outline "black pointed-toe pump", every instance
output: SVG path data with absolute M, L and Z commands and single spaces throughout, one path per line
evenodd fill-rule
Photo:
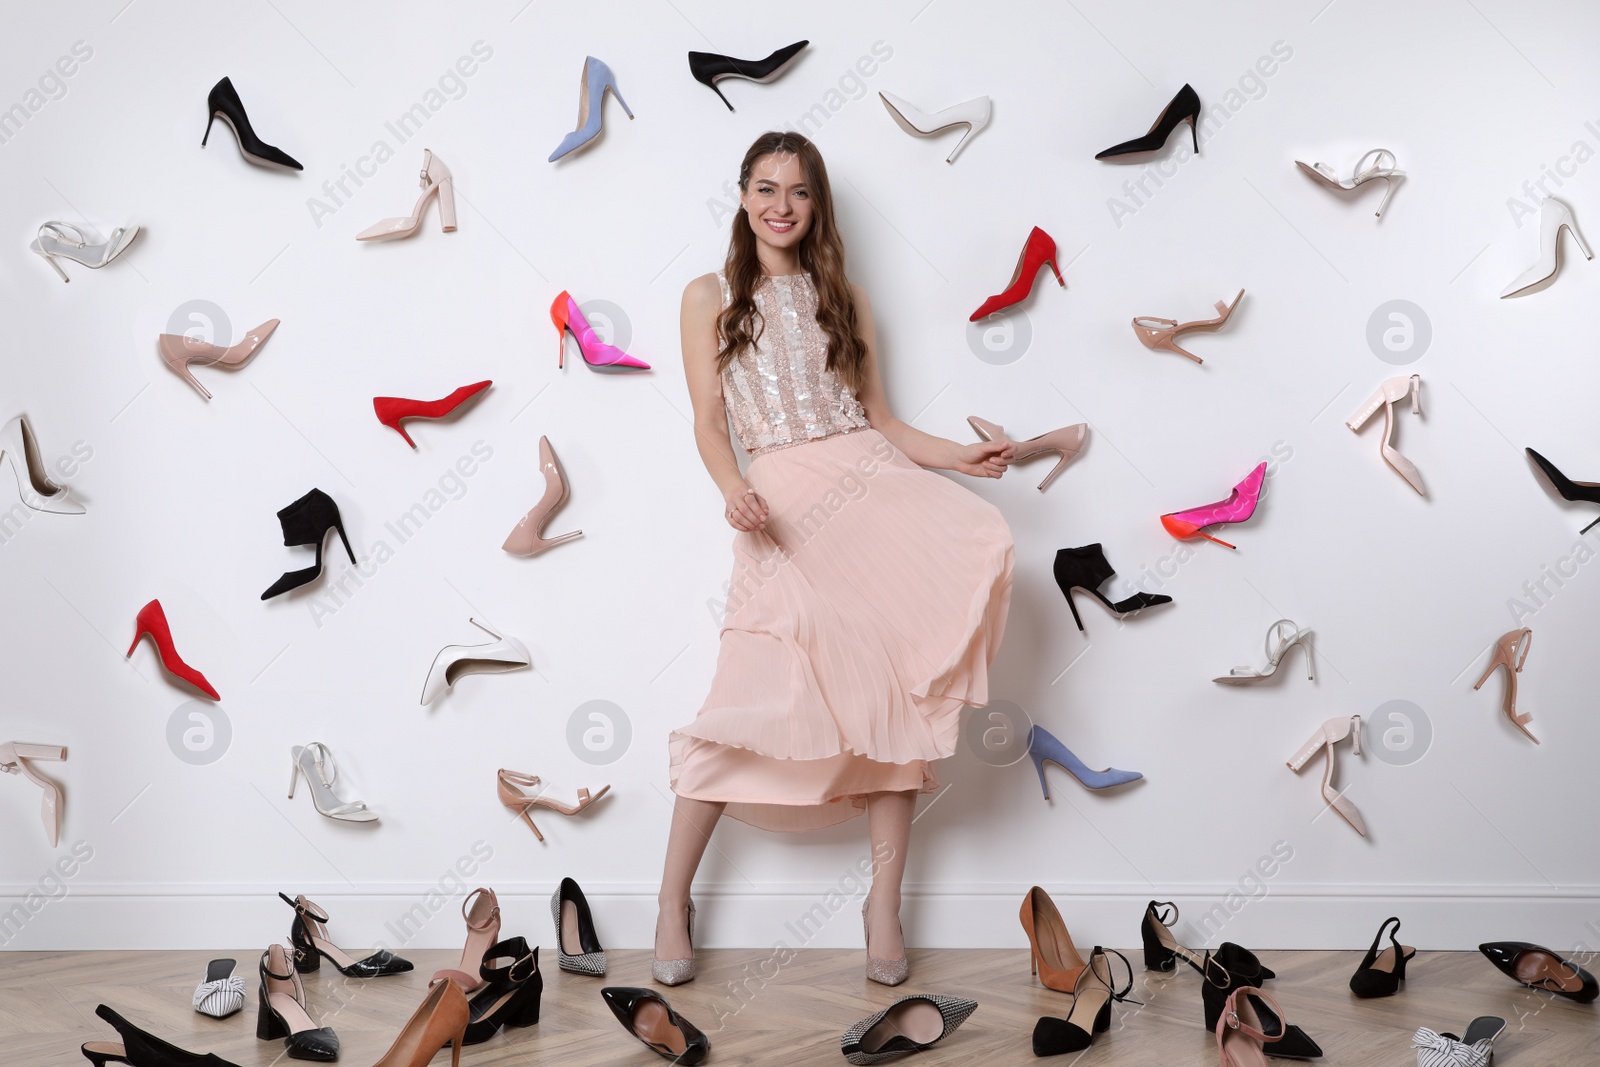
M 802 40 L 777 50 L 761 60 L 742 60 L 719 54 L 693 51 L 688 52 L 688 61 L 693 78 L 714 90 L 731 112 L 734 107 L 722 93 L 716 82 L 725 77 L 739 77 L 754 81 L 765 83 L 775 80 L 789 63 L 810 42 Z
M 1198 154 L 1198 146 L 1196 126 L 1200 109 L 1200 102 L 1196 91 L 1186 83 L 1169 103 L 1145 135 L 1119 144 L 1097 153 L 1095 159 L 1105 159 L 1118 156 L 1157 151 L 1164 147 L 1171 132 L 1183 122 L 1189 122 L 1194 150 Z
M 604 1001 L 624 1028 L 651 1049 L 685 1067 L 701 1064 L 706 1060 L 711 1045 L 707 1036 L 692 1023 L 677 1013 L 661 995 L 649 989 L 637 987 L 604 987 L 601 991 Z
M 323 544 L 329 529 L 337 530 L 353 566 L 356 561 L 345 532 L 337 505 L 329 496 L 319 489 L 313 488 L 306 495 L 277 512 L 283 531 L 285 547 L 315 545 L 316 558 L 312 567 L 284 573 L 260 598 L 266 600 L 309 583 L 321 575 Z
M 96 1067 L 104 1067 L 109 1063 L 127 1064 L 131 1067 L 236 1067 L 238 1066 L 211 1053 L 199 1054 L 182 1049 L 139 1029 L 103 1003 L 96 1008 L 96 1014 L 116 1029 L 123 1040 L 119 1043 L 98 1040 L 85 1043 L 81 1046 L 82 1054 Z
M 1075 548 L 1058 549 L 1054 563 L 1054 576 L 1068 602 L 1078 629 L 1085 631 L 1071 592 L 1076 589 L 1088 592 L 1119 617 L 1149 607 L 1173 602 L 1170 596 L 1140 592 L 1114 603 L 1100 591 L 1100 587 L 1116 574 L 1105 556 L 1101 543 Z
M 326 924 L 329 918 L 326 912 L 302 895 L 292 898 L 280 892 L 278 896 L 297 911 L 291 930 L 295 970 L 302 974 L 317 971 L 324 957 L 345 977 L 367 978 L 392 975 L 412 971 L 415 965 L 383 948 L 358 961 L 332 942 Z
M 1580 1003 L 1590 1003 L 1600 997 L 1600 985 L 1592 974 L 1579 965 L 1541 946 L 1524 942 L 1504 941 L 1479 944 L 1479 951 L 1504 974 L 1523 985 L 1555 994 Z
M 1203 961 L 1201 987 L 1205 1026 L 1208 1032 L 1215 1034 L 1233 993 L 1242 988 L 1260 988 L 1264 969 L 1254 954 L 1232 942 L 1224 942 L 1215 953 L 1207 952 Z M 1262 1004 L 1255 1004 L 1262 1024 L 1262 1030 L 1273 1039 L 1264 1049 L 1266 1055 L 1276 1058 L 1297 1059 L 1321 1058 L 1322 1048 L 1296 1024 L 1289 1024 Z
M 302 165 L 282 150 L 261 140 L 251 126 L 242 103 L 229 78 L 224 76 L 211 90 L 208 96 L 208 123 L 202 145 L 206 145 L 215 118 L 220 115 L 234 132 L 241 151 L 249 159 L 255 162 L 279 166 L 298 171 L 304 170 Z
M 1571 501 L 1579 501 L 1600 504 L 1600 484 L 1585 482 L 1576 482 L 1567 477 L 1543 456 L 1531 448 L 1526 448 L 1525 452 L 1532 458 L 1564 499 Z M 1600 523 L 1599 517 L 1581 530 L 1580 535 Z

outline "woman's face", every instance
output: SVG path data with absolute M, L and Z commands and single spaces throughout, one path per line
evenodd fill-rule
M 811 194 L 806 185 L 802 166 L 797 155 L 791 152 L 773 152 L 759 158 L 753 163 L 745 191 L 740 197 L 757 240 L 775 248 L 795 249 L 811 227 L 813 216 Z

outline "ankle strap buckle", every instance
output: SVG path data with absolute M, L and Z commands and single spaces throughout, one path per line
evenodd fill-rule
M 1229 1028 L 1237 1030 L 1242 1026 L 1236 1010 L 1230 1009 L 1226 1014 L 1225 1019 Z

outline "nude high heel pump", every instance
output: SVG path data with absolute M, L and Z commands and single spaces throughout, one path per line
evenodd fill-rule
M 967 126 L 966 131 L 947 157 L 946 162 L 951 163 L 966 143 L 989 124 L 993 102 L 987 96 L 956 104 L 931 114 L 924 112 L 898 96 L 880 90 L 879 95 L 892 116 L 904 127 L 916 134 L 930 136 L 957 126 Z
M 541 842 L 545 839 L 531 817 L 532 807 L 543 807 L 566 816 L 577 815 L 609 792 L 610 784 L 604 785 L 593 796 L 587 788 L 577 788 L 577 805 L 567 805 L 543 795 L 541 790 L 542 780 L 537 776 L 502 768 L 497 771 L 497 793 L 503 805 L 519 814 Z M 534 789 L 533 793 L 523 792 L 528 788 Z
M 39 226 L 38 236 L 29 246 L 30 250 L 42 256 L 65 283 L 71 281 L 57 260 L 65 258 L 95 270 L 105 266 L 122 253 L 133 241 L 140 231 L 139 226 L 118 227 L 102 242 L 91 244 L 88 233 L 70 222 L 48 221 Z
M 67 747 L 17 742 L 0 743 L 0 773 L 19 774 L 43 789 L 41 815 L 49 846 L 54 847 L 58 844 L 63 794 L 59 784 L 37 771 L 31 761 L 66 761 Z
M 1504 712 L 1509 720 L 1531 740 L 1536 744 L 1540 743 L 1527 727 L 1532 713 L 1516 711 L 1517 675 L 1521 672 L 1531 646 L 1531 629 L 1527 627 L 1505 633 L 1497 640 L 1489 665 L 1474 687 L 1475 691 L 1481 688 L 1498 668 L 1505 667 L 1508 678 L 1503 707 Z
M 1586 258 L 1592 260 L 1593 255 L 1577 228 L 1569 208 L 1557 199 L 1547 197 L 1540 202 L 1539 260 L 1509 284 L 1500 296 L 1506 298 L 1518 295 L 1554 275 L 1558 269 L 1561 233 L 1564 228 L 1570 232 Z
M 1301 645 L 1305 649 L 1308 680 L 1314 680 L 1313 650 L 1310 643 L 1311 629 L 1301 630 L 1292 620 L 1280 619 L 1275 622 L 1267 633 L 1266 640 L 1267 666 L 1259 671 L 1242 666 L 1231 668 L 1229 675 L 1213 678 L 1214 683 L 1233 685 L 1251 684 L 1272 676 L 1288 651 L 1296 645 Z M 1289 632 L 1282 630 L 1286 626 Z
M 550 517 L 566 500 L 569 494 L 568 484 L 548 438 L 541 435 L 540 442 L 541 469 L 546 480 L 546 489 L 541 499 L 513 529 L 503 545 L 503 550 L 515 555 L 532 556 L 580 536 L 582 531 L 578 530 L 549 539 L 542 537 L 543 527 Z
M 1089 430 L 1087 423 L 1079 423 L 1051 431 L 1023 441 L 1012 442 L 1016 446 L 1012 462 L 1019 463 L 1040 455 L 1053 454 L 1060 458 L 1038 486 L 1039 491 L 1046 489 L 1062 470 L 1078 456 L 1087 441 Z M 967 420 L 975 432 L 985 441 L 1010 442 L 1001 426 L 970 415 Z
M 1331 783 L 1336 767 L 1335 745 L 1347 737 L 1351 737 L 1353 754 L 1359 756 L 1361 752 L 1360 734 L 1361 728 L 1360 715 L 1328 719 L 1295 755 L 1287 761 L 1288 767 L 1297 773 L 1321 750 L 1326 749 L 1327 756 L 1321 790 L 1324 800 L 1360 834 L 1366 837 L 1366 826 L 1360 813 Z
M 158 339 L 158 350 L 167 367 L 195 387 L 208 401 L 213 396 L 193 376 L 189 369 L 189 364 L 213 365 L 232 370 L 242 367 L 270 337 L 281 321 L 277 319 L 270 319 L 245 335 L 244 339 L 230 347 L 224 348 L 183 335 L 161 334 Z
M 592 56 L 587 56 L 580 77 L 580 105 L 577 128 L 566 135 L 555 151 L 549 156 L 548 161 L 553 162 L 590 141 L 600 132 L 603 120 L 604 93 L 608 90 L 614 95 L 630 119 L 634 117 L 617 88 L 615 75 L 605 63 Z
M 1380 453 L 1393 469 L 1398 473 L 1421 495 L 1425 495 L 1423 483 L 1416 466 L 1392 446 L 1395 429 L 1394 418 L 1394 405 L 1410 395 L 1412 412 L 1420 416 L 1420 374 L 1390 378 L 1383 382 L 1378 389 L 1345 424 L 1353 431 L 1358 432 L 1381 406 L 1385 413 L 1385 431 L 1380 443 Z
M 445 233 L 457 230 L 457 220 L 453 186 L 453 175 L 449 168 L 429 150 L 425 148 L 419 183 L 423 191 L 410 216 L 384 219 L 356 235 L 356 240 L 366 240 L 410 237 L 419 230 L 429 199 L 438 193 L 441 228 Z
M 1320 162 L 1309 164 L 1299 160 L 1294 161 L 1302 171 L 1326 187 L 1343 191 L 1352 191 L 1371 180 L 1386 179 L 1386 192 L 1374 216 L 1379 218 L 1393 194 L 1396 184 L 1405 177 L 1405 173 L 1393 167 L 1396 161 L 1393 153 L 1385 149 L 1372 149 L 1359 158 L 1350 179 L 1340 179 L 1330 165 Z M 1362 167 L 1370 157 L 1374 160 L 1370 167 Z M 1389 165 L 1383 165 L 1386 158 Z
M 1175 320 L 1146 316 L 1136 317 L 1131 320 L 1133 329 L 1141 343 L 1151 350 L 1163 350 L 1180 354 L 1199 364 L 1203 363 L 1202 359 L 1179 346 L 1174 339 L 1180 334 L 1195 329 L 1216 330 L 1226 323 L 1242 297 L 1245 290 L 1241 289 L 1230 305 L 1219 299 L 1214 305 L 1219 313 L 1216 318 L 1179 323 Z
M 86 510 L 83 505 L 72 499 L 67 488 L 57 484 L 49 478 L 41 451 L 27 415 L 21 414 L 8 421 L 0 431 L 0 458 L 11 464 L 21 501 L 33 510 L 59 514 L 84 514 Z

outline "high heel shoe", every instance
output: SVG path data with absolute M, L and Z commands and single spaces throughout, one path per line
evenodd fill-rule
M 327 928 L 328 914 L 301 894 L 292 899 L 280 891 L 279 897 L 296 910 L 296 916 L 291 928 L 291 943 L 293 947 L 295 969 L 302 974 L 317 971 L 324 957 L 345 977 L 370 978 L 408 972 L 414 969 L 413 963 L 382 949 L 358 961 L 333 943 Z
M 525 1027 L 538 1024 L 543 986 L 542 974 L 538 968 L 538 947 L 529 948 L 524 937 L 518 936 L 494 944 L 484 954 L 479 973 L 483 981 L 482 989 L 469 1001 L 469 1021 L 463 1044 L 470 1045 L 487 1041 L 503 1026 Z
M 997 311 L 1020 302 L 1030 294 L 1040 267 L 1048 264 L 1063 288 L 1066 284 L 1057 264 L 1057 249 L 1052 237 L 1036 225 L 1030 232 L 1020 253 L 1013 276 L 1004 291 L 988 298 L 970 317 L 969 321 L 977 321 Z
M 1564 499 L 1571 501 L 1581 501 L 1600 504 L 1600 484 L 1589 482 L 1576 482 L 1568 478 L 1544 457 L 1531 448 L 1526 448 L 1525 452 L 1534 460 Z M 1600 523 L 1600 516 L 1580 531 L 1581 535 Z
M 1063 993 L 1072 993 L 1086 963 L 1072 941 L 1070 934 L 1056 906 L 1045 890 L 1034 885 L 1024 897 L 1019 913 L 1019 919 L 1029 941 L 1030 955 L 1030 973 L 1037 977 L 1044 987 Z
M 72 499 L 67 488 L 57 484 L 49 478 L 41 451 L 27 415 L 22 413 L 8 421 L 0 431 L 0 459 L 10 462 L 21 501 L 33 510 L 59 514 L 84 514 L 86 510 L 83 505 Z
M 544 475 L 546 487 L 541 499 L 515 526 L 502 545 L 504 551 L 521 556 L 533 556 L 582 535 L 582 530 L 577 530 L 549 539 L 542 536 L 543 527 L 550 517 L 568 498 L 569 488 L 561 466 L 546 436 L 541 436 L 539 448 L 542 471 Z
M 121 1063 L 136 1067 L 238 1067 L 212 1053 L 198 1054 L 182 1049 L 139 1029 L 103 1003 L 96 1007 L 96 1015 L 113 1026 L 122 1038 L 122 1042 L 93 1041 L 82 1044 L 81 1053 L 96 1067 L 104 1067 L 108 1063 Z
M 588 322 L 575 300 L 564 290 L 553 300 L 550 311 L 552 322 L 558 330 L 558 369 L 564 368 L 565 336 L 569 331 L 577 343 L 585 363 L 594 368 L 615 371 L 622 368 L 650 369 L 650 365 L 601 340 Z
M 470 1009 L 465 996 L 454 982 L 442 979 L 432 982 L 427 995 L 408 1020 L 390 1048 L 373 1067 L 426 1067 L 436 1054 L 447 1046 L 451 1047 L 451 1066 L 459 1067 L 460 1057 L 470 1019 Z
M 1142 773 L 1118 770 L 1114 768 L 1096 771 L 1089 768 L 1055 737 L 1042 727 L 1036 724 L 1030 728 L 1027 751 L 1036 768 L 1046 800 L 1050 798 L 1044 766 L 1048 762 L 1068 771 L 1086 788 L 1096 790 L 1108 788 L 1144 778 Z
M 692 77 L 714 91 L 731 112 L 735 110 L 716 84 L 719 80 L 729 77 L 738 77 L 761 83 L 769 83 L 777 79 L 809 42 L 802 40 L 778 49 L 761 60 L 742 60 L 715 53 L 688 51 L 688 62 Z
M 1600 988 L 1591 972 L 1544 947 L 1525 942 L 1504 941 L 1479 944 L 1479 951 L 1505 975 L 1530 988 L 1545 991 L 1582 1003 L 1594 1002 L 1600 995 Z
M 606 969 L 605 952 L 598 939 L 588 904 L 577 882 L 569 877 L 564 877 L 551 899 L 551 910 L 556 932 L 559 969 L 572 973 L 596 976 L 604 976 Z
M 481 972 L 488 948 L 498 943 L 501 926 L 501 916 L 496 895 L 492 889 L 479 886 L 463 900 L 462 915 L 468 930 L 459 968 L 437 970 L 429 980 L 447 978 L 457 983 L 465 994 L 475 993 L 487 983 Z
M 1366 828 L 1363 817 L 1350 801 L 1332 787 L 1331 783 L 1336 767 L 1335 745 L 1347 737 L 1352 739 L 1352 754 L 1361 755 L 1361 723 L 1359 715 L 1327 719 L 1300 750 L 1287 761 L 1288 768 L 1297 773 L 1320 751 L 1325 749 L 1327 754 L 1321 792 L 1324 800 L 1360 834 L 1366 836 Z
M 1016 446 L 1011 463 L 1019 463 L 1040 455 L 1053 454 L 1058 456 L 1058 462 L 1052 467 L 1038 487 L 1041 492 L 1076 458 L 1085 445 L 1090 429 L 1086 423 L 1073 424 L 1021 441 L 1011 442 L 1002 427 L 970 415 L 967 420 L 972 429 L 985 441 L 1009 442 Z
M 696 965 L 692 942 L 695 911 L 695 907 L 691 896 L 688 901 L 686 908 L 687 933 L 690 945 L 690 955 L 686 958 L 667 960 L 656 959 L 652 955 L 651 970 L 653 980 L 664 985 L 675 986 L 691 980 L 696 976 Z
M 195 362 L 208 366 L 219 366 L 233 371 L 243 366 L 270 337 L 280 323 L 279 319 L 271 319 L 249 332 L 238 344 L 224 348 L 183 335 L 163 334 L 158 337 L 158 350 L 166 366 L 197 389 L 208 400 L 213 397 L 192 374 L 188 365 Z
M 1046 1016 L 1038 1019 L 1032 1035 L 1033 1054 L 1041 1057 L 1081 1051 L 1090 1047 L 1097 1035 L 1110 1029 L 1111 1003 L 1129 1000 L 1133 981 L 1131 966 L 1121 952 L 1109 951 L 1123 961 L 1129 979 L 1119 991 L 1116 986 L 1106 950 L 1097 945 L 1092 950 L 1088 965 L 1081 971 L 1071 991 L 1073 998 L 1069 1014 L 1065 1019 Z
M 634 117 L 617 88 L 615 75 L 605 63 L 592 56 L 587 56 L 580 77 L 580 105 L 577 128 L 566 135 L 547 161 L 553 162 L 588 142 L 600 132 L 603 120 L 604 93 L 608 90 L 614 95 L 630 119 Z
M 1203 527 L 1220 524 L 1244 522 L 1252 516 L 1257 506 L 1266 473 L 1266 463 L 1262 462 L 1234 487 L 1227 499 L 1203 506 L 1161 516 L 1162 525 L 1173 536 L 1181 540 L 1200 537 L 1231 549 L 1236 546 L 1205 533 Z
M 292 800 L 299 777 L 304 776 L 310 789 L 313 803 L 318 812 L 328 818 L 346 822 L 377 822 L 379 817 L 363 801 L 344 802 L 332 789 L 337 776 L 337 767 L 330 750 L 320 741 L 304 746 L 293 746 L 291 750 L 292 770 L 288 798 Z M 309 969 L 315 970 L 315 962 Z
M 153 599 L 140 609 L 136 617 L 136 635 L 126 654 L 130 658 L 142 637 L 148 634 L 154 644 L 163 667 L 170 674 L 186 682 L 215 700 L 220 700 L 220 696 L 202 673 L 186 664 L 176 651 L 166 617 L 158 600 Z
M 880 90 L 879 95 L 892 115 L 904 126 L 919 135 L 930 136 L 957 126 L 965 125 L 967 130 L 945 159 L 950 164 L 966 143 L 989 124 L 993 104 L 989 97 L 980 97 L 956 104 L 931 114 L 923 111 L 899 97 Z
M 243 977 L 233 973 L 236 966 L 236 960 L 229 958 L 220 958 L 209 961 L 205 975 L 192 994 L 192 1006 L 195 1011 L 219 1019 L 227 1018 L 242 1010 L 245 1002 L 245 982 Z
M 214 120 L 220 115 L 233 131 L 243 156 L 254 162 L 279 166 L 298 171 L 303 170 L 302 165 L 283 151 L 262 141 L 253 130 L 241 101 L 229 78 L 224 76 L 208 93 L 208 122 L 202 144 L 206 145 Z
M 1538 261 L 1509 284 L 1500 295 L 1502 299 L 1518 295 L 1554 275 L 1558 271 L 1561 233 L 1563 227 L 1570 232 L 1586 259 L 1593 259 L 1593 255 L 1576 226 L 1569 208 L 1562 202 L 1546 196 L 1540 203 L 1539 240 L 1540 255 Z
M 1305 649 L 1308 680 L 1314 680 L 1314 670 L 1312 649 L 1310 644 L 1311 630 L 1301 630 L 1292 620 L 1279 619 L 1269 628 L 1266 638 L 1267 666 L 1259 672 L 1243 666 L 1231 668 L 1229 675 L 1213 678 L 1214 683 L 1233 685 L 1239 685 L 1253 683 L 1272 676 L 1288 651 L 1298 644 Z M 1287 625 L 1292 632 L 1286 637 L 1282 636 L 1280 628 Z
M 1223 1021 L 1232 995 L 1242 988 L 1258 988 L 1268 972 L 1253 953 L 1231 942 L 1224 942 L 1214 953 L 1207 952 L 1203 965 L 1204 980 L 1200 984 L 1203 1008 L 1203 1025 L 1208 1033 L 1214 1034 Z M 1297 1025 L 1285 1023 L 1280 1014 L 1259 1003 L 1257 1008 L 1263 1032 L 1276 1038 L 1266 1052 L 1274 1058 L 1313 1059 L 1323 1056 L 1321 1047 Z
M 1527 727 L 1532 713 L 1516 711 L 1517 675 L 1521 672 L 1531 646 L 1531 629 L 1526 627 L 1503 634 L 1497 641 L 1489 665 L 1474 687 L 1475 691 L 1481 688 L 1498 667 L 1505 667 L 1508 679 L 1503 706 L 1506 717 L 1534 743 L 1540 743 Z
M 865 975 L 868 980 L 887 986 L 895 986 L 904 982 L 909 974 L 908 958 L 903 953 L 899 958 L 885 959 L 873 957 L 870 951 L 870 931 L 868 927 L 867 913 L 870 900 L 870 891 L 863 901 L 862 915 L 864 934 L 864 947 L 866 956 Z M 901 934 L 903 943 L 903 928 Z
M 373 404 L 376 416 L 380 423 L 396 431 L 414 450 L 417 446 L 400 422 L 405 419 L 418 418 L 440 419 L 448 415 L 464 403 L 493 385 L 490 379 L 460 387 L 444 398 L 432 401 L 424 401 L 395 397 L 374 397 Z
M 309 1015 L 304 990 L 298 974 L 283 946 L 275 943 L 262 954 L 259 964 L 257 1039 L 265 1041 L 284 1039 L 287 1055 L 292 1058 L 320 1061 L 332 1061 L 338 1058 L 340 1043 L 335 1031 L 329 1027 L 319 1027 Z
M 1406 964 L 1416 953 L 1416 949 L 1399 943 L 1396 936 L 1401 924 L 1398 917 L 1389 917 L 1380 927 L 1370 947 L 1349 982 L 1350 989 L 1358 998 L 1374 998 L 1394 995 L 1405 978 Z M 1380 951 L 1378 945 L 1386 931 L 1390 934 L 1391 946 Z
M 521 787 L 538 787 L 542 785 L 540 777 L 502 768 L 497 771 L 497 793 L 503 805 L 514 811 L 529 825 L 540 842 L 545 839 L 531 818 L 531 808 L 543 807 L 569 817 L 578 814 L 608 793 L 610 784 L 603 785 L 598 792 L 592 795 L 586 787 L 577 788 L 578 803 L 574 806 L 565 805 L 538 792 L 531 795 L 524 792 Z
M 1449 1032 L 1438 1033 L 1427 1027 L 1419 1027 L 1412 1036 L 1413 1046 L 1417 1049 L 1417 1067 L 1486 1067 L 1493 1063 L 1493 1042 L 1507 1026 L 1504 1019 L 1492 1016 L 1483 1016 L 1472 1019 L 1461 1038 Z
M 430 704 L 447 690 L 462 676 L 469 673 L 501 673 L 531 666 L 531 657 L 525 645 L 517 639 L 501 635 L 473 619 L 468 620 L 498 640 L 494 642 L 475 645 L 448 645 L 437 653 L 426 678 L 420 702 L 423 706 Z
M 664 997 L 650 989 L 638 987 L 604 987 L 601 991 L 603 999 L 623 1028 L 648 1047 L 677 1064 L 692 1067 L 704 1062 L 710 1050 L 710 1042 L 706 1035 L 693 1024 L 673 1010 Z
M 1161 971 L 1175 970 L 1177 960 L 1181 959 L 1204 978 L 1209 976 L 1212 968 L 1216 968 L 1218 978 L 1227 969 L 1208 952 L 1204 956 L 1178 942 L 1171 929 L 1178 920 L 1179 910 L 1175 903 L 1150 901 L 1141 922 L 1141 936 L 1146 969 Z M 1232 942 L 1224 942 L 1218 949 L 1219 957 L 1224 956 L 1251 976 L 1252 980 L 1265 981 L 1276 977 L 1275 972 L 1261 964 L 1254 954 Z
M 1374 216 L 1379 218 L 1393 194 L 1397 182 L 1404 179 L 1406 173 L 1394 168 L 1395 158 L 1393 153 L 1385 149 L 1372 149 L 1359 158 L 1350 179 L 1340 179 L 1330 165 L 1320 162 L 1309 164 L 1296 159 L 1295 164 L 1304 172 L 1327 187 L 1344 191 L 1352 191 L 1369 181 L 1382 178 L 1386 180 L 1386 193 Z M 1374 162 L 1371 167 L 1363 168 L 1363 162 L 1375 156 Z M 1385 156 L 1389 161 L 1389 167 L 1382 166 Z
M 1179 323 L 1175 320 L 1149 316 L 1136 317 L 1131 320 L 1133 329 L 1140 342 L 1150 350 L 1164 350 L 1185 356 L 1198 364 L 1204 364 L 1202 359 L 1178 345 L 1174 339 L 1181 333 L 1197 329 L 1216 330 L 1226 323 L 1242 298 L 1244 290 L 1240 289 L 1231 304 L 1218 300 L 1214 305 L 1219 314 L 1216 318 Z
M 906 1054 L 925 1050 L 950 1036 L 976 1010 L 976 1001 L 937 994 L 922 994 L 902 997 L 889 1006 L 855 1023 L 841 1038 L 841 1052 L 849 1063 L 857 1065 L 877 1064 Z
M 19 774 L 42 789 L 41 816 L 49 846 L 56 847 L 58 843 L 63 800 L 63 793 L 59 784 L 41 773 L 33 766 L 32 761 L 66 761 L 67 747 L 17 742 L 0 743 L 0 773 Z
M 106 265 L 122 253 L 133 241 L 140 231 L 139 226 L 118 227 L 101 243 L 90 243 L 88 234 L 76 224 L 59 221 L 48 221 L 40 225 L 37 237 L 29 246 L 30 250 L 42 256 L 65 283 L 71 281 L 57 260 L 64 258 L 96 270 Z
M 1265 1067 L 1267 1053 L 1264 1046 L 1280 1041 L 1284 1031 L 1267 1033 L 1261 1017 L 1268 1013 L 1263 1010 L 1269 1003 L 1278 1017 L 1282 1018 L 1282 1009 L 1270 996 L 1258 988 L 1246 986 L 1235 990 L 1227 999 L 1225 1010 L 1214 1031 L 1222 1067 Z
M 1398 473 L 1421 495 L 1426 495 L 1420 474 L 1415 465 L 1392 446 L 1395 429 L 1394 406 L 1410 395 L 1412 412 L 1420 416 L 1420 374 L 1390 378 L 1383 382 L 1378 389 L 1346 423 L 1351 430 L 1358 432 L 1381 406 L 1385 413 L 1385 430 L 1380 442 L 1380 453 L 1393 469 Z
M 356 234 L 356 240 L 366 240 L 410 237 L 419 230 L 429 199 L 438 193 L 441 228 L 444 233 L 457 230 L 457 221 L 453 185 L 453 175 L 449 168 L 429 150 L 425 148 L 420 177 L 421 195 L 410 216 L 387 218 Z
M 1189 122 L 1194 150 L 1198 153 L 1196 124 L 1201 105 L 1197 94 L 1187 82 L 1164 109 L 1150 129 L 1145 135 L 1113 146 L 1096 154 L 1095 159 L 1104 159 L 1119 156 L 1159 150 L 1164 147 L 1172 130 L 1184 122 Z
M 1088 592 L 1119 618 L 1146 608 L 1172 602 L 1172 597 L 1161 594 L 1152 594 L 1140 591 L 1114 604 L 1099 589 L 1116 574 L 1106 558 L 1101 543 L 1086 546 L 1059 549 L 1054 558 L 1053 572 L 1056 581 L 1068 603 L 1078 629 L 1084 632 L 1084 627 L 1076 607 L 1072 593 L 1074 589 Z
M 259 598 L 264 601 L 310 583 L 322 574 L 323 545 L 329 530 L 336 530 L 353 566 L 356 561 L 344 528 L 337 504 L 322 490 L 315 488 L 277 512 L 286 547 L 315 546 L 315 561 L 311 567 L 282 574 Z

